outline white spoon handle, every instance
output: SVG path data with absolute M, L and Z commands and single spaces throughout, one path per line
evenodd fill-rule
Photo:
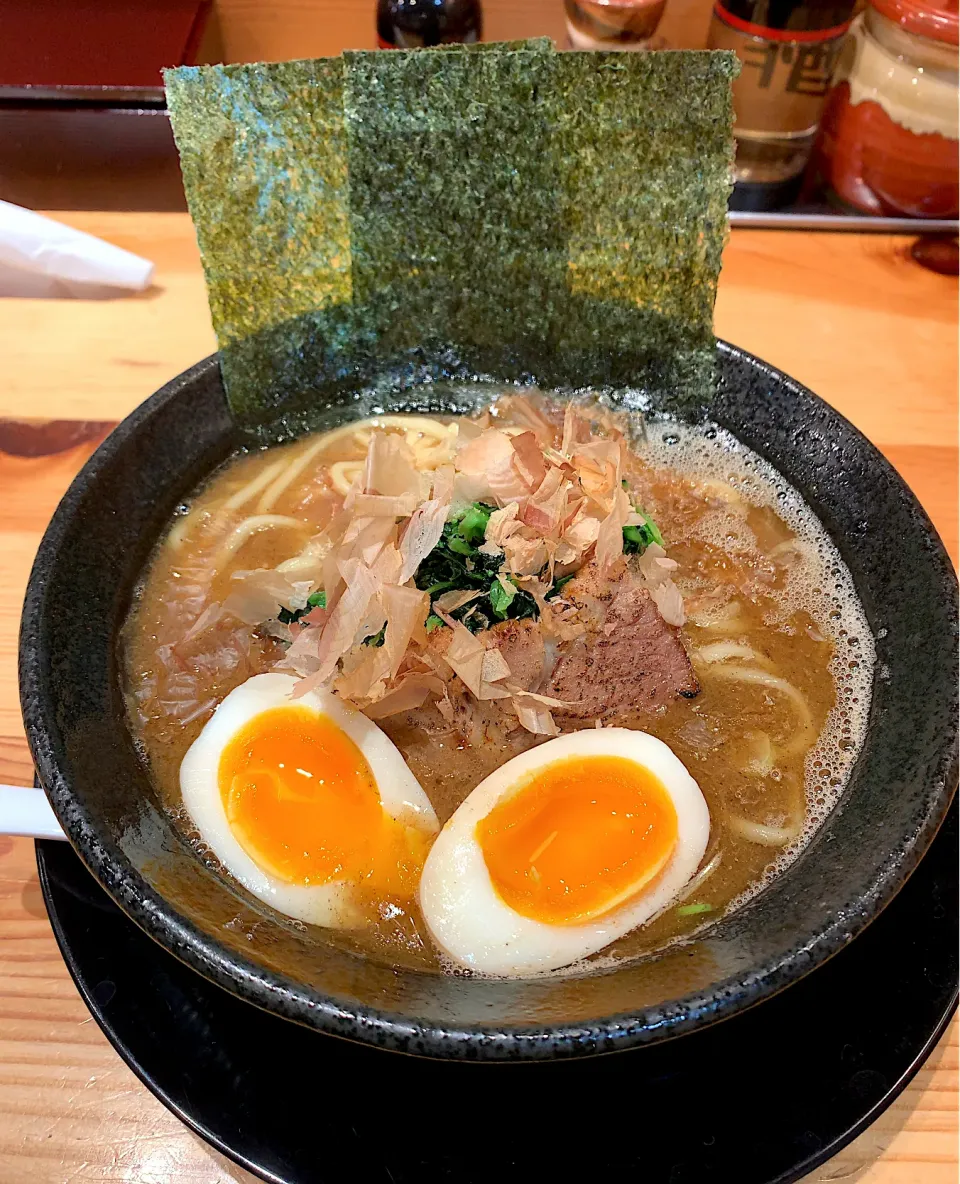
M 42 790 L 33 787 L 0 785 L 0 834 L 23 836 L 46 839 L 66 839 L 64 834 Z

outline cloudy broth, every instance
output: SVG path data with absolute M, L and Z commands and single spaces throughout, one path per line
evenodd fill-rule
M 700 785 L 711 814 L 711 837 L 697 877 L 668 911 L 597 957 L 623 959 L 649 953 L 714 921 L 754 892 L 794 858 L 838 798 L 863 741 L 872 682 L 873 642 L 848 573 L 815 516 L 780 476 L 718 427 L 653 421 L 636 428 L 617 420 L 627 430 L 630 452 L 624 474 L 665 538 L 688 617 L 681 634 L 702 690 L 694 699 L 677 698 L 660 711 L 619 718 L 616 724 L 651 732 L 670 746 Z M 348 481 L 364 457 L 365 441 L 344 430 L 324 448 L 319 437 L 235 458 L 220 469 L 194 497 L 154 552 L 123 638 L 130 725 L 163 801 L 189 832 L 179 792 L 179 763 L 223 696 L 251 676 L 272 669 L 285 656 L 282 642 L 226 616 L 203 629 L 203 616 L 227 597 L 235 571 L 275 567 L 297 554 L 337 511 L 339 503 L 331 474 Z M 477 734 L 462 736 L 433 708 L 377 720 L 400 749 L 443 823 L 487 773 L 544 738 L 486 722 Z M 414 907 L 386 903 L 375 923 L 356 931 L 325 931 L 323 938 L 392 964 L 438 970 L 442 967 Z M 253 514 L 274 520 L 238 538 L 237 526 Z M 499 406 L 499 422 L 511 422 L 510 399 Z M 564 729 L 595 726 L 593 721 L 559 722 Z M 601 425 L 611 414 L 597 407 Z M 257 496 L 236 505 L 254 487 Z

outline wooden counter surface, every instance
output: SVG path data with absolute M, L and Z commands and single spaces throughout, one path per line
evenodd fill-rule
M 957 563 L 957 282 L 918 267 L 906 238 L 736 230 L 727 248 L 716 315 L 717 333 L 789 372 L 836 406 L 877 444 L 915 489 Z M 128 1184 L 226 1184 L 253 1179 L 206 1147 L 153 1099 L 109 1047 L 77 995 L 54 944 L 37 882 L 32 842 L 0 838 L 0 1180 L 6 1184 L 58 1184 L 107 1181 Z M 212 351 L 214 344 L 192 229 L 185 214 L 70 214 L 62 219 L 156 261 L 156 285 L 145 295 L 110 301 L 0 299 L 0 417 L 116 421 L 176 373 Z M 863 1184 L 955 1184 L 957 1177 L 957 1022 L 902 1097 L 848 1148 L 809 1177 L 810 1183 L 848 1180 Z M 32 771 L 21 727 L 16 687 L 16 639 L 21 600 L 36 545 L 59 497 L 91 448 L 87 445 L 36 460 L 0 456 L 0 781 L 30 783 Z

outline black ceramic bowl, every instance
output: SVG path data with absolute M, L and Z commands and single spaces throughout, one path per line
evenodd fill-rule
M 157 801 L 126 727 L 118 677 L 117 637 L 147 555 L 178 502 L 242 442 L 227 410 L 215 356 L 168 384 L 118 427 L 83 469 L 60 504 L 40 548 L 26 596 L 20 647 L 22 708 L 39 777 L 71 842 L 108 893 L 148 934 L 203 975 L 257 1005 L 328 1033 L 411 1053 L 479 1060 L 544 1059 L 611 1051 L 663 1040 L 737 1013 L 806 974 L 851 940 L 897 892 L 929 845 L 945 813 L 956 779 L 957 690 L 956 579 L 939 537 L 910 492 L 878 452 L 844 419 L 795 381 L 723 342 L 718 347 L 719 384 L 708 414 L 773 464 L 803 495 L 835 541 L 852 574 L 877 641 L 877 673 L 868 738 L 843 799 L 796 863 L 745 907 L 707 930 L 700 939 L 646 962 L 590 975 L 523 981 L 476 980 L 395 970 L 335 949 L 318 930 L 300 931 L 206 866 Z M 327 414 L 345 420 L 357 416 L 356 388 L 345 378 L 328 398 Z M 410 368 L 397 387 L 401 405 L 436 409 L 436 387 L 410 387 Z

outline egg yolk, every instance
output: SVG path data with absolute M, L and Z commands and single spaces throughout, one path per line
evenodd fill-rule
M 293 885 L 314 886 L 341 879 L 366 888 L 377 897 L 413 898 L 430 839 L 422 831 L 399 822 L 383 810 L 373 773 L 357 745 L 328 717 L 304 707 L 286 706 L 265 711 L 248 721 L 225 746 L 219 763 L 218 784 L 230 828 L 249 856 L 266 872 Z
M 648 885 L 666 865 L 678 841 L 678 820 L 673 801 L 661 781 L 645 767 L 629 759 L 611 756 L 570 757 L 543 767 L 498 804 L 477 824 L 476 833 L 493 886 L 509 907 L 523 916 L 549 924 L 577 924 L 602 916 Z

